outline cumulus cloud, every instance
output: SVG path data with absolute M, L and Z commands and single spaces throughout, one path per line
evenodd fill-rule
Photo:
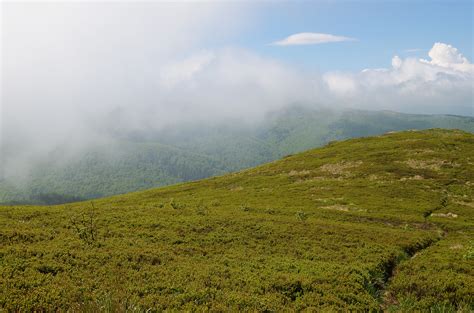
M 398 56 L 392 57 L 392 68 L 366 69 L 358 73 L 351 73 L 331 72 L 324 74 L 324 80 L 336 102 L 346 106 L 369 109 L 387 109 L 412 113 L 443 113 L 467 115 L 474 115 L 474 101 L 473 88 L 474 76 L 473 65 L 455 48 L 450 45 L 436 42 L 429 52 L 430 59 L 402 58 Z
M 469 62 L 458 50 L 458 49 L 448 44 L 438 42 L 434 44 L 428 55 L 432 59 L 430 60 L 421 59 L 420 61 L 425 63 L 458 71 L 465 72 L 474 73 L 474 65 Z
M 356 39 L 348 37 L 322 33 L 303 32 L 305 33 L 299 33 L 291 35 L 281 40 L 271 43 L 274 45 L 280 46 L 303 45 L 310 45 L 328 43 L 334 42 L 355 41 Z

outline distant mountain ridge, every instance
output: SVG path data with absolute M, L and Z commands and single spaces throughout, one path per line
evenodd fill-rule
M 250 167 L 277 159 L 283 156 L 321 146 L 331 141 L 349 138 L 377 135 L 392 131 L 435 128 L 458 129 L 474 133 L 474 118 L 449 115 L 430 115 L 406 114 L 388 111 L 377 111 L 314 109 L 299 106 L 294 106 L 268 114 L 260 123 L 253 125 L 236 124 L 188 125 L 167 128 L 152 132 L 146 131 L 119 135 L 115 141 L 103 146 L 92 146 L 71 160 L 61 160 L 62 154 L 59 150 L 31 171 L 30 178 L 21 184 L 0 180 L 0 203 L 25 203 L 52 204 L 94 198 L 205 178 Z

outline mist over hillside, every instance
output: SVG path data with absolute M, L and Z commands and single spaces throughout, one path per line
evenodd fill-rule
M 28 203 L 47 204 L 62 203 L 123 193 L 209 177 L 250 167 L 277 159 L 287 155 L 323 145 L 333 140 L 382 134 L 391 131 L 414 129 L 443 128 L 455 128 L 474 133 L 474 118 L 468 117 L 440 115 L 417 115 L 383 111 L 313 109 L 303 106 L 293 106 L 285 109 L 271 112 L 259 123 L 217 123 L 210 125 L 199 123 L 188 123 L 177 126 L 164 128 L 157 131 L 148 129 L 130 132 L 116 132 L 111 139 L 81 148 L 72 153 L 68 145 L 58 148 L 32 164 L 28 172 L 22 172 L 17 176 L 4 177 L 0 184 L 0 202 L 9 203 Z
M 437 126 L 424 122 L 387 127 L 376 118 L 367 121 L 363 115 L 350 122 L 346 116 L 336 123 L 336 110 L 387 110 L 410 113 L 474 115 L 472 87 L 474 67 L 469 60 L 472 56 L 464 41 L 423 35 L 423 47 L 416 53 L 405 51 L 403 46 L 386 49 L 387 39 L 374 43 L 349 29 L 341 29 L 341 35 L 302 30 L 308 25 L 297 25 L 275 32 L 260 26 L 286 20 L 265 16 L 274 9 L 272 4 L 255 4 L 248 2 L 167 3 L 154 1 L 117 3 L 85 2 L 57 3 L 32 3 L 2 2 L 1 137 L 0 177 L 25 184 L 39 181 L 29 187 L 35 193 L 52 192 L 43 188 L 42 180 L 63 175 L 60 167 L 75 168 L 84 175 L 72 174 L 67 177 L 81 180 L 95 166 L 94 172 L 104 174 L 97 181 L 100 189 L 94 192 L 68 187 L 60 191 L 90 197 L 203 177 L 261 163 L 285 154 L 317 146 L 332 139 L 374 134 L 388 130 Z M 123 157 L 128 145 L 140 142 L 145 138 L 165 152 L 171 145 L 179 160 L 197 159 L 210 165 L 196 171 L 194 163 L 182 166 L 183 160 L 172 166 L 168 159 L 149 163 L 165 165 L 148 170 L 155 175 L 151 182 L 145 173 L 124 188 L 112 182 L 124 172 L 117 169 L 136 165 L 126 163 L 135 156 Z M 303 122 L 292 116 L 280 116 L 281 112 L 292 111 L 291 104 L 301 104 L 314 113 Z M 305 3 L 297 10 L 301 14 L 318 13 L 320 4 Z M 105 159 L 103 150 L 118 151 L 113 163 L 98 165 Z M 379 10 L 392 17 L 396 6 Z M 187 166 L 194 169 L 188 174 L 176 173 Z M 371 19 L 356 19 L 357 24 L 370 23 Z M 277 6 L 287 13 L 290 3 Z M 321 19 L 307 16 L 306 20 L 316 23 Z M 377 54 L 387 50 L 373 62 L 369 62 Z M 39 169 L 48 169 L 42 174 L 32 174 Z M 303 31 L 292 35 L 287 33 L 296 29 Z M 280 117 L 283 126 L 275 125 Z M 154 161 L 162 156 L 150 156 Z M 107 167 L 111 173 L 101 172 Z

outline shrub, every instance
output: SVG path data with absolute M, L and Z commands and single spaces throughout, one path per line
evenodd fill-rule
M 471 242 L 471 246 L 469 248 L 467 252 L 463 257 L 465 258 L 463 259 L 469 260 L 473 260 L 474 258 L 474 242 Z
M 240 211 L 241 209 L 242 211 L 247 212 L 251 210 L 251 208 L 247 205 L 243 205 L 243 203 L 240 207 Z
M 183 204 L 181 204 L 175 201 L 174 198 L 171 198 L 169 204 L 172 209 L 179 210 L 185 208 L 185 205 Z
M 306 220 L 308 217 L 307 213 L 303 212 L 304 211 L 299 211 L 295 214 L 297 219 L 303 222 L 306 221 Z
M 208 208 L 204 203 L 202 199 L 198 202 L 198 204 L 196 208 L 196 213 L 199 215 L 207 215 L 208 213 Z
M 98 234 L 97 219 L 94 206 L 91 201 L 91 209 L 87 212 L 83 212 L 77 215 L 70 218 L 70 222 L 78 237 L 82 240 L 87 244 L 91 244 L 95 243 L 98 239 Z

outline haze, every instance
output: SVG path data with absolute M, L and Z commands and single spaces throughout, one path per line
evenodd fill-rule
M 388 59 L 385 67 L 360 68 L 356 70 L 336 68 L 327 70 L 323 66 L 331 56 L 319 59 L 320 67 L 315 67 L 310 55 L 300 62 L 293 62 L 287 57 L 278 57 L 279 53 L 292 54 L 291 49 L 310 49 L 330 45 L 336 49 L 348 51 L 346 58 L 352 58 L 357 67 L 357 55 L 350 53 L 351 49 L 364 44 L 366 33 L 330 32 L 330 24 L 324 29 L 285 27 L 285 23 L 269 32 L 273 39 L 259 41 L 260 36 L 252 36 L 253 31 L 266 23 L 276 23 L 265 16 L 268 4 L 208 3 L 184 3 L 132 2 L 114 3 L 78 2 L 26 3 L 2 2 L 1 126 L 2 168 L 5 176 L 13 176 L 27 169 L 34 159 L 45 156 L 60 145 L 67 145 L 71 155 L 92 143 L 111 140 L 119 133 L 175 127 L 189 123 L 257 123 L 268 112 L 296 104 L 313 107 L 354 108 L 415 113 L 473 115 L 473 82 L 474 68 L 467 56 L 473 51 L 460 51 L 453 42 L 433 40 L 425 50 L 403 46 Z M 319 3 L 312 8 L 317 13 Z

